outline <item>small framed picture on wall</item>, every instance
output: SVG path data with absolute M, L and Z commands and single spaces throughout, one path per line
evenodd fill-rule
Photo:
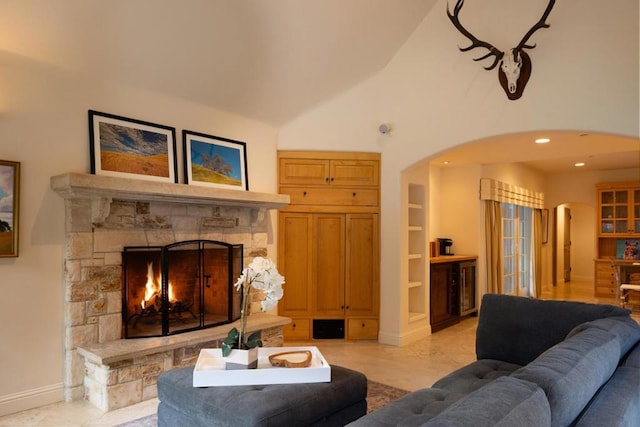
M 95 111 L 89 109 L 89 121 L 91 168 L 92 174 L 134 178 L 174 183 L 178 183 L 176 153 L 175 128 L 167 126 Z
M 185 166 L 185 183 L 189 184 L 236 190 L 248 190 L 248 176 L 246 154 L 246 144 L 243 142 L 195 132 L 183 129 L 184 160 Z
M 20 162 L 0 160 L 0 257 L 18 257 L 19 235 L 19 200 L 20 178 Z

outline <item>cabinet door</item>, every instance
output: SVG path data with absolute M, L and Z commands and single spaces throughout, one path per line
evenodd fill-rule
M 440 263 L 436 264 L 432 264 L 430 271 L 431 275 L 430 280 L 430 319 L 433 332 L 437 331 L 458 322 L 459 318 L 457 311 L 455 297 L 453 275 L 453 263 Z
M 281 158 L 279 165 L 279 183 L 282 185 L 328 185 L 330 180 L 330 161 L 323 159 L 308 159 L 286 158 Z
M 629 191 L 625 189 L 613 189 L 611 190 L 601 190 L 599 193 L 599 201 L 600 209 L 599 213 L 600 227 L 599 234 L 624 234 L 629 232 Z
M 330 163 L 330 184 L 344 186 L 379 186 L 379 162 L 371 160 L 332 160 Z
M 312 276 L 311 259 L 313 241 L 312 236 L 313 223 L 311 214 L 297 213 L 279 213 L 279 229 L 278 268 L 280 273 L 285 277 L 284 294 L 278 305 L 280 315 L 294 317 L 302 315 L 308 315 L 311 307 L 311 297 L 309 285 Z
M 379 308 L 379 227 L 377 214 L 347 214 L 346 219 L 347 234 L 346 239 L 346 286 L 345 290 L 346 304 L 346 315 L 351 316 L 374 316 L 378 314 Z
M 324 317 L 344 317 L 344 276 L 345 254 L 345 214 L 313 214 L 313 255 L 312 264 L 313 268 L 312 291 L 313 315 Z

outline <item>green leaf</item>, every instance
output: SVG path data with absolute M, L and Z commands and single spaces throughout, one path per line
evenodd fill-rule
M 239 348 L 239 333 L 237 328 L 232 328 L 229 332 L 225 340 L 221 343 L 222 355 L 223 357 L 227 357 L 232 349 Z
M 250 349 L 256 347 L 262 347 L 263 344 L 261 340 L 261 331 L 256 331 L 249 336 L 244 346 L 246 349 Z

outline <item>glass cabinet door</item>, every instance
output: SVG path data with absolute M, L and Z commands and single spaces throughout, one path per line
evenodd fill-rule
M 600 194 L 600 232 L 603 234 L 624 234 L 629 232 L 629 191 L 625 190 L 603 190 Z M 640 206 L 633 206 L 638 209 L 640 214 Z M 640 228 L 640 223 L 636 225 Z

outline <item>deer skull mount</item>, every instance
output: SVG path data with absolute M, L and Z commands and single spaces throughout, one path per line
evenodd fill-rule
M 463 48 L 458 48 L 463 52 L 469 51 L 476 48 L 484 48 L 490 51 L 482 56 L 474 59 L 474 61 L 480 61 L 493 56 L 494 59 L 492 64 L 484 68 L 487 70 L 493 70 L 500 61 L 500 66 L 498 72 L 499 81 L 507 96 L 511 100 L 515 100 L 520 98 L 529 79 L 531 72 L 531 59 L 524 49 L 533 49 L 536 45 L 528 45 L 527 41 L 536 31 L 542 28 L 548 28 L 551 26 L 545 22 L 555 3 L 555 0 L 550 0 L 544 13 L 541 18 L 524 36 L 518 45 L 506 53 L 499 50 L 489 43 L 478 39 L 466 29 L 462 25 L 459 20 L 459 14 L 465 0 L 457 0 L 453 13 L 453 15 L 450 11 L 447 3 L 447 15 L 455 27 L 466 37 L 471 41 L 471 45 Z

